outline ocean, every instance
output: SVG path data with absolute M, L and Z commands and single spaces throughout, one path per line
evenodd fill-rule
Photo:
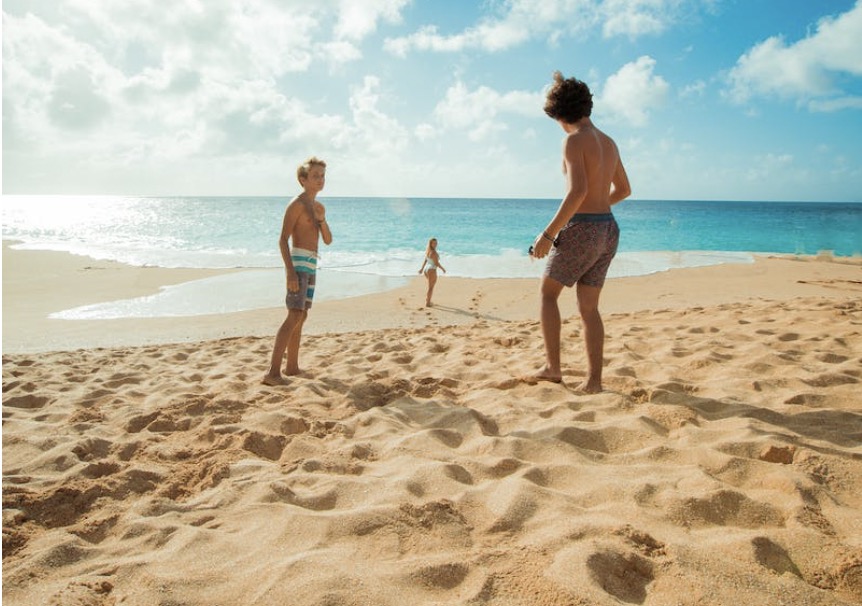
M 284 287 L 283 266 L 277 244 L 287 197 L 176 197 L 2 196 L 3 239 L 19 241 L 19 248 L 61 251 L 134 265 L 173 268 L 239 268 L 243 271 L 167 287 L 155 295 L 65 310 L 54 315 L 63 319 L 178 316 L 228 312 L 283 306 Z M 449 277 L 488 278 L 539 278 L 545 263 L 530 259 L 526 250 L 557 209 L 559 199 L 359 198 L 321 197 L 334 238 L 331 247 L 322 246 L 316 301 L 329 300 L 389 290 L 404 284 L 417 275 L 429 237 L 438 238 L 438 250 Z M 621 229 L 620 250 L 610 269 L 610 277 L 645 275 L 674 268 L 753 262 L 753 254 L 815 255 L 827 251 L 836 256 L 862 255 L 862 203 L 814 203 L 627 200 L 613 207 Z

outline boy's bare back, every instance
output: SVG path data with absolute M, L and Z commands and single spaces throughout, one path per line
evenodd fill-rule
M 621 166 L 619 151 L 613 139 L 594 126 L 590 121 L 586 120 L 568 134 L 564 144 L 564 169 L 571 184 L 582 189 L 584 197 L 578 208 L 579 213 L 608 213 L 612 204 L 612 185 L 619 189 L 621 179 L 626 178 Z

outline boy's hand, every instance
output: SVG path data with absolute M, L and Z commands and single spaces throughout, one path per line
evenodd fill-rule
M 319 224 L 325 221 L 325 208 L 320 202 L 315 202 L 313 212 L 315 221 Z
M 289 292 L 297 292 L 299 289 L 299 283 L 297 274 L 293 271 L 289 271 L 287 275 L 287 288 Z
M 552 242 L 542 234 L 540 234 L 533 243 L 531 255 L 535 258 L 540 259 L 544 258 L 550 251 Z

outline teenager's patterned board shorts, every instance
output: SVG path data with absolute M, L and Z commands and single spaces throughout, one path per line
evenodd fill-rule
M 297 274 L 299 287 L 297 291 L 288 291 L 284 301 L 288 309 L 301 310 L 307 310 L 311 308 L 313 300 L 316 280 L 316 274 L 303 271 L 297 271 Z
M 298 291 L 288 291 L 285 300 L 287 309 L 306 310 L 311 308 L 313 300 L 316 282 L 316 272 L 318 257 L 316 251 L 295 247 L 291 251 L 291 258 L 298 280 L 299 286 Z
M 544 274 L 568 287 L 578 283 L 595 287 L 603 286 L 610 264 L 616 253 L 619 241 L 619 227 L 612 214 L 576 214 L 559 233 L 555 245 L 551 250 Z

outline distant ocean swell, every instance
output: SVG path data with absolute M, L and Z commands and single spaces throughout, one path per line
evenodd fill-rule
M 20 241 L 23 248 L 56 250 L 139 266 L 248 269 L 226 275 L 169 287 L 154 296 L 63 311 L 55 316 L 65 319 L 174 316 L 229 312 L 283 305 L 284 277 L 277 241 L 286 200 L 277 198 L 144 198 L 3 196 L 3 239 Z M 331 198 L 323 200 L 335 239 L 332 246 L 322 248 L 317 300 L 349 297 L 396 288 L 418 274 L 428 237 L 436 237 L 449 277 L 484 278 L 538 278 L 545 264 L 529 258 L 526 249 L 558 207 L 559 200 Z M 825 250 L 839 256 L 862 255 L 862 204 L 733 202 L 626 201 L 613 208 L 622 229 L 621 248 L 610 269 L 610 277 L 645 275 L 674 268 L 754 261 L 751 253 L 816 254 Z M 213 301 L 213 288 L 236 294 L 228 300 Z

